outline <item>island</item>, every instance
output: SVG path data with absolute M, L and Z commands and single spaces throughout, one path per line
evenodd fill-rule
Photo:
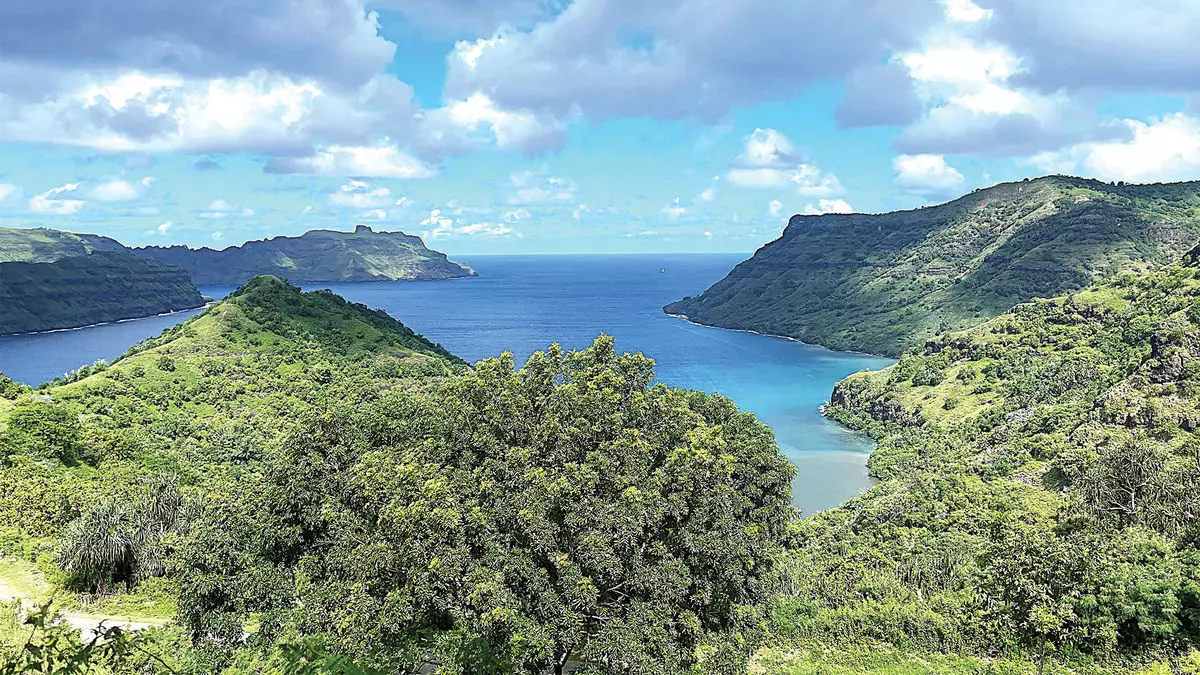
M 313 230 L 296 237 L 281 236 L 217 250 L 206 248 L 194 249 L 183 246 L 133 248 L 135 253 L 186 269 L 197 286 L 234 286 L 242 284 L 259 275 L 272 275 L 298 283 L 429 280 L 468 277 L 477 275 L 470 267 L 449 260 L 446 254 L 427 248 L 421 238 L 401 232 L 377 232 L 365 225 L 358 225 L 353 232 Z

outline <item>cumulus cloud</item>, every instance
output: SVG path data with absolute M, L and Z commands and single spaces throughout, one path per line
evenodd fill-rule
M 16 197 L 20 193 L 20 189 L 17 185 L 9 183 L 0 183 L 0 203 L 3 203 L 12 197 Z
M 425 116 L 424 132 L 450 136 L 452 148 L 455 140 L 464 145 L 494 143 L 498 148 L 518 150 L 528 155 L 538 155 L 550 150 L 560 148 L 566 136 L 566 125 L 552 115 L 534 113 L 528 110 L 505 110 L 500 108 L 487 95 L 477 92 L 462 100 L 449 102 L 445 107 L 427 112 Z
M 214 201 L 205 208 L 196 210 L 195 214 L 197 218 L 209 220 L 223 220 L 235 218 L 247 218 L 255 216 L 255 212 L 250 208 L 231 203 L 223 199 L 219 199 Z
M 1030 159 L 1033 164 L 1048 172 L 1082 173 L 1106 180 L 1121 180 L 1135 182 L 1147 182 L 1181 180 L 1194 180 L 1200 177 L 1200 117 L 1180 113 L 1144 122 L 1136 120 L 1123 121 L 1131 133 L 1129 140 L 1082 143 L 1060 151 L 1042 153 Z
M 681 218 L 689 214 L 689 209 L 681 205 L 681 201 L 679 198 L 675 198 L 661 209 L 661 213 L 668 218 L 673 220 Z
M 398 149 L 395 145 L 383 144 L 369 147 L 357 146 L 332 146 L 319 151 L 311 157 L 274 157 L 266 164 L 266 170 L 271 173 L 300 174 L 340 177 L 415 179 L 429 178 L 437 175 L 437 171 L 417 158 Z
M 897 172 L 894 181 L 896 187 L 918 195 L 934 197 L 951 195 L 959 191 L 964 181 L 963 175 L 956 169 L 948 164 L 942 155 L 922 154 L 920 155 L 900 155 L 893 160 L 893 167 Z
M 143 196 L 143 192 L 154 184 L 154 178 L 148 177 L 136 184 L 117 178 L 98 184 L 89 191 L 89 197 L 104 202 L 124 202 L 137 200 Z
M 37 195 L 30 199 L 29 206 L 30 210 L 36 213 L 52 215 L 72 215 L 81 211 L 85 204 L 84 200 L 73 198 L 79 188 L 79 183 L 70 183 L 59 187 L 53 188 Z
M 803 211 L 803 215 L 819 215 L 831 213 L 838 213 L 845 214 L 854 212 L 853 207 L 844 200 L 840 199 L 833 200 L 827 199 L 822 199 L 816 204 L 807 204 Z
M 772 216 L 778 216 L 782 211 L 783 205 L 781 201 L 777 200 L 773 200 L 769 203 L 768 208 L 769 214 Z
M 842 187 L 836 177 L 822 172 L 801 153 L 786 136 L 777 130 L 760 128 L 747 137 L 743 151 L 725 177 L 729 182 L 741 187 L 758 188 L 777 188 L 794 186 L 798 193 L 807 196 L 828 196 L 842 192 Z
M 864 0 L 860 2 L 745 0 L 736 3 L 723 0 L 577 0 L 529 30 L 501 29 L 488 38 L 459 42 L 448 60 L 447 94 L 450 100 L 460 100 L 482 91 L 504 109 L 541 111 L 561 118 L 577 114 L 594 123 L 618 117 L 693 118 L 714 123 L 735 106 L 796 96 L 812 82 L 840 76 L 879 57 L 884 44 L 909 45 L 916 28 L 941 13 L 932 3 L 916 0 Z M 795 38 L 801 28 L 805 39 Z
M 352 180 L 347 184 L 341 186 L 338 191 L 330 195 L 329 199 L 330 205 L 361 209 L 376 208 L 390 206 L 396 201 L 388 187 L 373 187 L 365 181 Z
M 431 239 L 460 237 L 498 237 L 510 235 L 520 236 L 512 226 L 502 223 L 478 222 L 464 223 L 439 209 L 433 209 L 428 217 L 420 222 L 421 226 L 427 228 L 422 234 L 423 238 Z
M 508 186 L 512 191 L 507 200 L 508 204 L 515 206 L 536 206 L 572 204 L 577 200 L 578 187 L 572 180 L 548 175 L 542 172 L 524 171 L 511 174 Z

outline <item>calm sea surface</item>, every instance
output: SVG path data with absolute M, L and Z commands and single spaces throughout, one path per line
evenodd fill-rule
M 348 299 L 382 309 L 470 362 L 511 350 L 520 360 L 555 341 L 569 348 L 586 347 L 600 332 L 615 335 L 619 350 L 640 351 L 657 360 L 657 378 L 668 384 L 724 394 L 772 426 L 782 450 L 798 468 L 793 501 L 806 513 L 834 506 L 870 486 L 864 463 L 872 442 L 823 419 L 817 411 L 839 379 L 864 368 L 877 369 L 892 363 L 887 359 L 831 351 L 779 338 L 698 326 L 662 314 L 661 305 L 688 295 L 697 295 L 725 275 L 744 255 L 639 255 L 635 256 L 482 256 L 457 258 L 478 270 L 478 278 L 444 281 L 325 284 L 313 288 L 329 288 Z M 138 342 L 199 312 L 190 311 L 73 330 L 0 338 L 0 371 L 24 383 L 37 384 L 101 358 L 110 360 Z M 201 288 L 204 294 L 220 298 L 232 288 Z

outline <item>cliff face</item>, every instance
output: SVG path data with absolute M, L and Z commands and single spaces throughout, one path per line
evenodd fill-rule
M 274 275 L 296 283 L 351 281 L 370 281 L 444 279 L 472 276 L 476 273 L 467 266 L 450 261 L 445 254 L 427 248 L 420 238 L 399 232 L 375 232 L 365 226 L 359 226 L 353 233 L 319 230 L 310 231 L 299 237 L 282 237 L 252 242 L 218 251 L 206 248 L 196 250 L 181 246 L 140 248 L 134 252 L 187 270 L 196 285 L 239 285 L 259 275 Z
M 98 251 L 91 254 L 61 258 L 51 262 L 0 262 L 0 334 L 8 334 L 69 328 L 122 319 L 141 317 L 202 306 L 204 301 L 183 269 L 127 253 Z
M 1089 180 L 1053 176 L 1019 183 L 1002 184 L 936 207 L 877 215 L 794 216 L 781 237 L 767 245 L 700 296 L 673 303 L 664 309 L 701 323 L 784 335 L 834 348 L 896 355 L 938 333 L 964 328 L 998 315 L 1016 303 L 1076 290 L 1097 279 L 1122 270 L 1158 266 L 1175 260 L 1200 239 L 1200 183 L 1115 186 Z

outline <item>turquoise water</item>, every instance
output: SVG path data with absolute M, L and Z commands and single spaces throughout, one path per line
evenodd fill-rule
M 834 506 L 869 486 L 864 464 L 871 442 L 823 419 L 818 410 L 837 380 L 861 369 L 889 366 L 890 359 L 835 352 L 788 340 L 694 325 L 661 313 L 665 303 L 704 291 L 744 257 L 739 255 L 642 255 L 638 256 L 484 256 L 461 258 L 480 272 L 478 278 L 430 282 L 320 284 L 352 300 L 380 308 L 469 361 L 511 350 L 519 360 L 557 340 L 566 347 L 586 347 L 601 332 L 616 336 L 618 350 L 641 351 L 657 361 L 657 379 L 672 385 L 722 393 L 772 426 L 782 449 L 798 468 L 793 501 L 806 513 Z M 81 329 L 34 335 L 0 337 L 0 370 L 22 382 L 38 383 L 100 358 L 113 359 L 133 344 L 197 313 L 193 311 Z M 203 293 L 219 298 L 232 289 L 206 288 Z

